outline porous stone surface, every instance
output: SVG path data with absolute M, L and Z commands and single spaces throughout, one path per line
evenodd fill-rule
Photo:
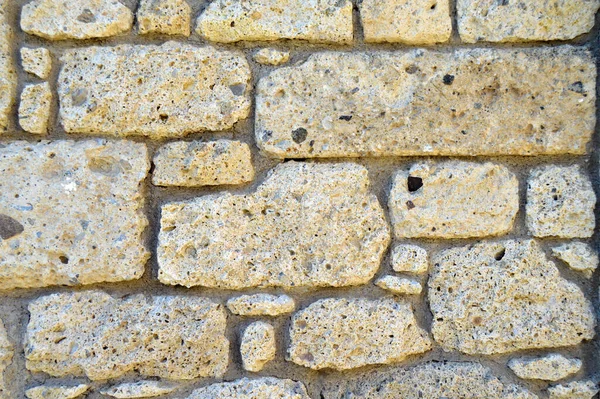
M 392 251 L 392 267 L 395 272 L 406 272 L 416 274 L 426 273 L 428 269 L 428 255 L 426 250 L 416 245 L 399 244 L 395 246 Z
M 594 16 L 600 6 L 600 0 L 562 0 L 551 2 L 542 1 L 530 2 L 522 2 L 506 0 L 457 0 L 457 18 L 459 34 L 463 42 L 474 43 L 479 41 L 496 42 L 514 42 L 535 41 L 566 40 L 574 38 L 591 30 L 594 25 Z
M 414 45 L 433 44 L 449 41 L 452 30 L 452 23 L 450 15 L 449 0 L 363 0 L 359 4 L 360 16 L 365 42 L 399 42 Z
M 6 384 L 10 382 L 5 376 L 5 372 L 7 368 L 13 360 L 14 353 L 13 346 L 9 340 L 8 335 L 2 320 L 0 320 L 0 398 L 7 399 L 11 397 L 10 393 Z
M 30 399 L 71 399 L 78 398 L 89 390 L 89 386 L 86 384 L 80 384 L 76 386 L 39 386 L 26 390 L 25 395 Z
M 559 259 L 565 262 L 572 269 L 583 273 L 586 278 L 591 278 L 599 263 L 598 254 L 590 245 L 582 242 L 569 242 L 562 245 L 552 248 L 552 254 Z
M 368 365 L 397 363 L 412 355 L 423 353 L 431 349 L 431 341 L 426 331 L 419 327 L 413 313 L 412 306 L 407 302 L 391 298 L 373 300 L 361 298 L 331 298 L 317 301 L 293 315 L 289 334 L 290 344 L 288 351 L 289 360 L 297 364 L 317 370 L 328 368 L 339 370 L 350 369 Z
M 417 280 L 389 275 L 387 275 L 376 280 L 374 284 L 383 289 L 391 292 L 395 294 L 418 295 L 421 293 L 422 289 L 421 283 Z
M 597 384 L 592 381 L 575 381 L 567 384 L 559 385 L 548 388 L 549 399 L 592 399 L 599 391 Z
M 187 187 L 228 184 L 232 185 L 245 183 L 254 180 L 254 168 L 252 164 L 251 153 L 249 145 L 238 141 L 219 140 L 211 142 L 201 142 L 197 141 L 187 142 L 180 141 L 167 144 L 159 148 L 154 157 L 155 169 L 153 173 L 153 184 L 161 186 L 183 186 Z
M 226 322 L 226 313 L 221 305 L 205 298 L 185 296 L 154 296 L 134 295 L 120 300 L 100 291 L 84 291 L 79 292 L 55 294 L 38 298 L 29 304 L 30 317 L 25 338 L 25 352 L 27 369 L 33 372 L 44 372 L 53 376 L 86 376 L 92 380 L 102 380 L 116 378 L 134 370 L 141 375 L 183 380 L 199 377 L 220 377 L 225 373 L 228 362 L 229 342 L 225 336 Z
M 270 65 L 275 66 L 283 64 L 288 62 L 290 57 L 290 52 L 286 51 L 278 50 L 274 48 L 263 48 L 256 52 L 253 57 L 255 61 L 261 64 L 266 65 Z
M 271 156 L 282 158 L 379 156 L 390 155 L 507 155 L 584 154 L 595 124 L 595 89 L 596 69 L 588 51 L 570 46 L 550 48 L 522 49 L 458 49 L 447 53 L 418 49 L 406 52 L 322 52 L 311 55 L 302 65 L 278 69 L 260 80 L 257 86 L 255 134 L 258 146 Z
M 311 399 L 308 394 L 305 387 L 302 383 L 287 379 L 281 379 L 270 377 L 254 379 L 243 378 L 232 382 L 221 383 L 210 385 L 196 390 L 186 399 L 228 399 L 232 398 L 241 399 Z
M 133 21 L 133 15 L 130 9 L 117 0 L 79 0 L 75 1 L 65 0 L 34 0 L 22 7 L 20 23 L 21 29 L 26 33 L 52 40 L 100 38 L 114 36 L 127 32 L 131 29 Z
M 58 92 L 60 100 L 60 115 L 63 126 L 68 133 L 123 135 L 146 135 L 154 139 L 166 137 L 179 137 L 196 131 L 229 129 L 236 122 L 247 117 L 250 109 L 250 72 L 248 64 L 242 53 L 216 49 L 210 46 L 198 47 L 182 43 L 168 42 L 161 45 L 120 45 L 113 47 L 90 47 L 67 50 L 61 58 L 63 65 L 58 80 Z
M 487 355 L 513 352 L 521 349 L 548 348 L 576 345 L 594 336 L 595 317 L 590 303 L 577 285 L 562 278 L 555 264 L 547 259 L 539 244 L 533 240 L 507 240 L 498 242 L 486 242 L 466 247 L 457 247 L 440 252 L 432 260 L 433 267 L 428 283 L 428 294 L 431 311 L 433 315 L 432 332 L 435 339 L 446 351 L 456 350 L 469 354 L 483 354 Z
M 17 83 L 17 76 L 12 55 L 14 39 L 13 30 L 7 20 L 6 12 L 8 0 L 0 0 L 0 131 L 8 126 L 9 116 L 14 99 Z
M 591 237 L 594 231 L 595 225 L 594 209 L 596 202 L 596 197 L 589 177 L 585 175 L 579 166 L 568 166 L 548 165 L 533 170 L 528 178 L 527 190 L 526 220 L 528 229 L 533 236 L 540 237 L 547 237 L 552 236 L 566 238 Z
M 124 383 L 112 386 L 108 389 L 101 391 L 102 394 L 108 396 L 120 399 L 147 398 L 161 396 L 174 392 L 176 389 L 174 385 L 167 384 L 162 382 L 150 380 L 144 380 L 130 383 Z
M 47 79 L 51 71 L 52 65 L 52 61 L 50 51 L 46 48 L 32 48 L 22 47 L 20 50 L 21 63 L 23 70 L 36 76 L 42 79 Z
M 582 366 L 582 361 L 578 359 L 568 358 L 560 354 L 550 354 L 542 357 L 533 357 L 513 358 L 508 363 L 508 367 L 519 377 L 525 379 L 533 379 L 549 381 L 556 381 L 567 377 L 578 372 Z
M 476 163 L 457 161 L 413 164 L 408 171 L 398 171 L 394 177 L 388 201 L 393 229 L 396 237 L 464 238 L 502 235 L 510 231 L 519 207 L 518 182 L 517 177 L 504 166 L 491 163 Z
M 390 241 L 389 230 L 381 207 L 376 197 L 369 192 L 369 180 L 366 168 L 352 163 L 322 164 L 287 162 L 277 166 L 260 186 L 252 193 L 241 195 L 224 194 L 204 196 L 193 200 L 162 205 L 158 250 L 159 280 L 165 284 L 233 289 L 274 286 L 287 288 L 296 287 L 348 286 L 364 284 L 370 280 L 378 269 L 384 252 Z
M 275 358 L 276 350 L 276 345 L 275 330 L 273 326 L 268 323 L 261 321 L 257 321 L 246 327 L 241 338 L 240 351 L 244 369 L 253 372 L 257 372 L 262 370 L 266 364 Z
M 211 41 L 227 43 L 242 41 L 268 41 L 282 39 L 290 39 L 305 40 L 309 42 L 349 44 L 353 39 L 352 4 L 351 0 L 310 0 L 306 1 L 292 0 L 255 0 L 251 2 L 241 2 L 237 0 L 215 0 L 208 6 L 198 18 L 196 32 Z
M 52 93 L 50 86 L 47 81 L 43 83 L 26 85 L 22 91 L 19 106 L 19 124 L 26 132 L 37 134 L 43 134 L 47 133 L 51 109 Z
M 41 287 L 55 285 L 73 285 L 130 280 L 140 278 L 149 255 L 144 245 L 142 235 L 148 223 L 144 213 L 144 199 L 140 188 L 149 168 L 146 145 L 127 141 L 109 142 L 102 140 L 72 141 L 58 140 L 33 143 L 18 141 L 0 145 L 0 289 L 23 287 Z
M 295 303 L 294 299 L 286 295 L 256 294 L 252 295 L 243 295 L 238 297 L 232 298 L 227 301 L 227 308 L 234 314 L 245 316 L 277 316 L 290 313 L 295 310 Z
M 190 36 L 191 28 L 191 9 L 186 0 L 141 0 L 137 12 L 137 18 L 139 33 L 144 34 L 154 33 L 159 34 Z

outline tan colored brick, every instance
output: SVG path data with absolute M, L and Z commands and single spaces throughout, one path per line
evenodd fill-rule
M 261 321 L 257 321 L 246 327 L 242 335 L 240 350 L 244 369 L 253 372 L 258 372 L 262 370 L 266 364 L 275 358 L 276 350 L 276 344 L 275 331 L 272 325 Z
M 0 398 L 5 399 L 12 398 L 6 384 L 10 382 L 5 377 L 5 372 L 8 366 L 12 363 L 13 359 L 14 351 L 13 346 L 9 340 L 8 335 L 3 322 L 0 319 Z
M 48 126 L 51 110 L 52 92 L 48 82 L 26 85 L 21 94 L 19 109 L 19 124 L 26 132 L 37 134 L 46 134 L 48 130 Z
M 583 273 L 584 276 L 589 279 L 598 266 L 599 260 L 596 250 L 589 245 L 581 242 L 569 242 L 557 247 L 552 247 L 552 254 L 559 259 L 563 261 L 572 269 Z
M 288 62 L 290 57 L 290 51 L 283 51 L 272 48 L 264 48 L 257 51 L 254 55 L 254 60 L 259 63 L 265 65 L 270 65 L 275 66 L 283 64 Z
M 12 47 L 15 42 L 13 31 L 7 20 L 6 14 L 6 6 L 9 0 L 0 0 L 0 131 L 8 126 L 9 116 L 15 96 L 17 84 L 17 76 L 12 55 L 13 48 Z
M 85 384 L 80 384 L 76 386 L 39 386 L 26 390 L 25 395 L 30 399 L 71 399 L 78 398 L 89 390 L 89 386 Z
M 422 292 L 422 288 L 421 284 L 418 280 L 388 275 L 380 278 L 375 281 L 375 285 L 394 294 L 403 295 L 418 295 Z
M 123 383 L 113 386 L 108 389 L 101 391 L 102 395 L 113 397 L 118 399 L 122 399 L 145 398 L 162 396 L 174 392 L 176 389 L 174 385 L 152 380 L 142 380 L 130 383 Z
M 229 382 L 220 383 L 207 386 L 196 390 L 189 396 L 185 399 L 228 399 L 232 398 L 239 399 L 311 399 L 302 383 L 286 379 L 281 379 L 270 377 L 254 379 L 245 378 Z
M 592 399 L 599 391 L 597 383 L 590 380 L 588 381 L 575 381 L 565 384 L 554 386 L 548 388 L 549 399 Z
M 24 70 L 42 79 L 46 79 L 48 78 L 52 68 L 52 60 L 50 52 L 47 48 L 29 48 L 23 47 L 20 49 L 21 63 Z
M 253 295 L 244 295 L 227 300 L 227 306 L 230 311 L 235 314 L 245 316 L 277 316 L 290 313 L 295 310 L 295 303 L 294 299 L 286 295 L 255 294 Z
M 568 358 L 559 354 L 549 354 L 542 357 L 531 357 L 513 358 L 508 363 L 508 367 L 519 377 L 523 379 L 533 379 L 549 381 L 556 381 L 567 377 L 578 372 L 582 366 L 581 360 Z
M 137 13 L 137 19 L 140 34 L 147 34 L 151 33 L 162 34 L 190 36 L 191 27 L 191 9 L 186 0 L 141 0 Z
M 426 273 L 428 269 L 428 255 L 426 250 L 416 245 L 396 245 L 392 251 L 392 267 L 395 272 L 406 272 L 416 274 Z

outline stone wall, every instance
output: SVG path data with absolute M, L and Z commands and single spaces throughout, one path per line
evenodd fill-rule
M 600 356 L 597 326 L 599 291 L 596 197 L 599 173 L 596 127 L 597 57 L 600 47 L 595 20 L 600 0 L 521 1 L 501 0 L 0 0 L 0 398 L 164 398 L 184 399 L 517 398 L 590 399 L 599 392 Z

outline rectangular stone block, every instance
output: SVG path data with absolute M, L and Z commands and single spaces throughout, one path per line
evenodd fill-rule
M 0 129 L 8 126 L 9 114 L 12 106 L 17 84 L 17 77 L 12 56 L 12 46 L 14 42 L 13 33 L 5 14 L 5 9 L 8 1 L 4 0 L 0 0 Z
M 584 154 L 595 127 L 595 92 L 596 68 L 589 51 L 569 46 L 529 49 L 461 49 L 450 52 L 437 52 L 418 49 L 407 52 L 346 53 L 326 52 L 315 54 L 301 65 L 278 69 L 259 81 L 257 88 L 256 111 L 256 139 L 259 146 L 271 156 L 283 158 L 430 155 L 509 155 Z

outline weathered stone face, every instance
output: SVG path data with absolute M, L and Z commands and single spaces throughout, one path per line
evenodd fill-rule
M 537 358 L 532 357 L 518 358 L 511 359 L 508 363 L 508 367 L 519 377 L 523 379 L 533 379 L 551 381 L 556 381 L 567 377 L 578 372 L 582 366 L 582 361 L 578 359 L 570 359 L 558 354 L 550 354 L 543 357 Z
M 121 45 L 114 47 L 92 47 L 69 50 L 60 58 L 63 64 L 58 81 L 58 92 L 60 100 L 60 117 L 65 130 L 70 133 L 120 135 L 145 135 L 153 138 L 170 137 L 180 137 L 195 131 L 229 129 L 236 122 L 247 117 L 250 109 L 250 71 L 247 61 L 241 53 L 218 50 L 209 46 L 199 47 L 173 42 L 168 42 L 160 46 L 150 45 Z
M 8 125 L 9 114 L 13 103 L 17 84 L 17 75 L 14 66 L 14 62 L 12 58 L 12 46 L 14 42 L 13 32 L 7 20 L 6 11 L 7 0 L 0 0 L 0 131 Z
M 245 295 L 229 299 L 227 302 L 227 308 L 234 314 L 245 316 L 277 316 L 293 312 L 295 309 L 295 303 L 294 299 L 286 295 L 281 295 L 279 296 L 267 294 L 256 294 L 252 295 Z
M 344 53 L 325 52 L 314 54 L 304 63 L 298 66 L 278 69 L 259 81 L 257 86 L 255 135 L 258 145 L 270 155 L 282 158 L 379 156 L 390 155 L 503 155 L 584 154 L 595 124 L 594 110 L 596 69 L 588 51 L 568 46 L 559 47 L 521 50 L 470 49 L 458 50 L 449 53 L 418 50 L 407 52 Z
M 47 133 L 52 99 L 52 92 L 48 83 L 44 82 L 45 83 L 33 84 L 25 86 L 21 94 L 21 99 L 19 105 L 19 124 L 26 132 L 37 134 L 43 134 Z
M 26 48 L 24 47 L 20 49 L 21 63 L 24 70 L 42 79 L 47 79 L 51 71 L 52 63 L 50 52 L 47 48 Z
M 347 286 L 365 284 L 376 272 L 389 242 L 389 230 L 377 198 L 369 192 L 369 182 L 366 169 L 356 164 L 316 164 L 288 162 L 277 166 L 270 175 L 254 193 L 243 195 L 222 194 L 201 197 L 191 201 L 167 204 L 162 207 L 158 252 L 159 278 L 162 283 L 232 289 L 274 286 L 288 288 L 296 287 Z
M 288 379 L 280 379 L 268 377 L 267 378 L 253 379 L 244 378 L 232 382 L 228 382 L 210 385 L 196 390 L 189 396 L 185 399 L 227 399 L 231 398 L 242 399 L 311 399 L 302 383 L 293 381 Z
M 289 61 L 290 55 L 290 51 L 282 51 L 272 48 L 263 48 L 255 53 L 254 58 L 255 62 L 265 65 L 271 65 L 275 66 L 283 64 Z
M 548 388 L 549 399 L 592 399 L 599 391 L 597 384 L 592 381 L 574 381 L 567 384 L 562 384 Z
M 104 395 L 120 399 L 146 398 L 162 396 L 175 391 L 176 389 L 173 385 L 151 380 L 143 380 L 131 383 L 124 383 L 113 386 L 110 388 L 100 392 Z
M 137 20 L 140 34 L 145 34 L 154 33 L 159 34 L 178 35 L 189 36 L 191 29 L 191 9 L 186 0 L 141 0 L 137 12 Z
M 418 280 L 406 278 L 402 278 L 397 276 L 388 275 L 380 278 L 375 281 L 375 285 L 394 294 L 401 295 L 418 295 L 421 293 L 422 289 L 421 283 Z
M 426 250 L 416 245 L 407 245 L 397 245 L 393 248 L 391 257 L 392 269 L 397 272 L 406 272 L 416 274 L 426 273 L 428 269 L 428 255 Z
M 447 351 L 456 350 L 469 354 L 494 354 L 511 352 L 522 349 L 547 348 L 575 345 L 594 336 L 595 317 L 591 305 L 577 285 L 562 278 L 554 263 L 548 260 L 537 242 L 532 240 L 487 242 L 466 247 L 455 248 L 443 251 L 432 259 L 433 268 L 428 284 L 428 294 L 433 319 L 432 330 L 435 340 Z
M 275 358 L 276 350 L 276 344 L 275 331 L 272 325 L 263 321 L 258 321 L 251 324 L 244 330 L 241 341 L 240 348 L 241 355 L 244 369 L 253 372 L 261 371 L 266 364 Z
M 422 353 L 431 349 L 431 342 L 426 332 L 417 325 L 410 303 L 388 298 L 377 300 L 332 298 L 318 301 L 293 315 L 290 330 L 290 345 L 288 351 L 289 360 L 297 364 L 317 370 L 328 368 L 342 370 L 377 364 L 387 364 L 399 362 L 411 355 Z
M 79 397 L 89 390 L 89 386 L 85 384 L 80 384 L 76 386 L 40 386 L 28 389 L 24 394 L 30 399 L 73 399 Z
M 591 278 L 599 263 L 598 255 L 595 249 L 589 245 L 581 242 L 570 242 L 559 246 L 552 248 L 552 254 L 563 261 L 572 269 L 583 273 L 586 278 Z
M 30 317 L 25 342 L 26 365 L 29 370 L 35 372 L 44 372 L 53 376 L 86 376 L 93 381 L 119 377 L 135 369 L 141 375 L 177 379 L 192 379 L 198 377 L 220 377 L 225 373 L 228 362 L 229 343 L 225 335 L 226 315 L 222 306 L 205 298 L 164 296 L 146 298 L 141 294 L 122 299 L 116 299 L 100 291 L 81 292 L 49 295 L 33 301 L 29 306 Z
M 7 381 L 4 374 L 7 368 L 11 364 L 13 357 L 14 352 L 13 350 L 13 346 L 9 341 L 7 332 L 4 326 L 4 323 L 0 319 L 0 398 L 4 399 L 5 398 L 7 399 L 11 397 L 7 387 Z

